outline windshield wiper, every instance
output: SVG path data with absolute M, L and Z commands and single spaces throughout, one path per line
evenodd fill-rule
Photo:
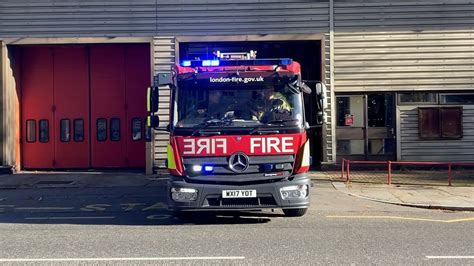
M 196 129 L 193 131 L 191 135 L 194 136 L 198 133 L 200 134 L 198 135 L 203 135 L 203 131 L 202 133 L 201 130 L 213 125 L 216 126 L 220 125 L 224 125 L 228 122 L 226 121 L 225 121 L 217 119 L 212 119 L 204 121 L 200 124 L 198 124 Z M 219 131 L 214 131 L 210 132 L 206 132 L 206 135 L 219 135 L 222 133 Z
M 294 119 L 284 120 L 281 119 L 277 120 L 271 120 L 271 121 L 264 123 L 268 125 L 277 124 L 284 124 L 292 122 L 297 122 L 300 120 L 298 119 Z
M 252 129 L 249 133 L 251 135 L 257 133 L 260 135 L 267 134 L 278 134 L 281 132 L 277 129 L 272 129 L 264 128 L 272 125 L 276 125 L 276 124 L 280 125 L 284 125 L 286 123 L 293 122 L 297 122 L 300 120 L 296 119 L 283 120 L 279 119 L 281 120 L 272 120 L 262 125 L 260 125 Z
M 249 132 L 249 135 L 252 135 L 256 133 L 260 135 L 271 134 L 279 134 L 280 132 L 279 130 L 265 129 L 260 126 L 258 126 L 254 128 Z

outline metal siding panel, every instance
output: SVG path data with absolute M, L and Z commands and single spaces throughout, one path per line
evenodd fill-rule
M 134 1 L 130 0 L 110 0 L 106 1 L 92 0 L 79 1 L 75 0 L 64 1 L 46 0 L 34 1 L 20 0 L 16 1 L 8 0 L 3 0 L 0 6 L 0 37 L 54 37 L 111 36 L 109 37 L 172 35 L 246 34 L 295 33 L 314 33 L 327 32 L 328 24 L 328 0 L 313 1 L 303 0 L 271 0 L 259 1 L 247 0 L 225 1 L 216 0 L 210 1 L 197 1 L 185 0 L 181 1 L 149 0 Z
M 90 0 L 84 1 L 55 1 L 51 0 L 33 1 L 6 1 L 4 0 L 0 9 L 0 36 L 5 37 L 53 37 L 86 36 L 151 36 L 156 30 L 156 7 L 155 0 L 129 1 L 119 1 L 121 0 L 107 1 Z
M 474 146 L 474 105 L 463 105 L 463 138 L 458 140 L 445 140 L 441 141 L 433 140 L 420 140 L 418 136 L 418 115 L 417 106 L 399 106 L 400 119 L 401 157 L 402 160 L 410 161 L 465 161 L 474 162 L 474 149 L 471 148 Z
M 328 27 L 328 1 L 282 0 L 277 1 L 273 0 L 262 1 L 242 0 L 235 1 L 180 1 L 178 5 L 173 1 L 160 1 L 158 8 L 157 24 L 159 34 L 180 35 L 238 34 L 279 33 L 313 33 L 326 32 Z M 179 24 L 175 20 L 176 17 L 180 18 Z M 203 19 L 196 20 L 196 16 Z
M 4 58 L 6 55 L 7 49 L 1 40 L 0 42 L 0 123 L 1 127 L 0 130 L 0 136 L 2 136 L 0 139 L 0 148 L 1 146 L 0 155 L 0 161 L 1 165 L 6 165 L 6 152 L 5 137 L 4 139 L 5 134 L 4 130 L 7 128 L 7 124 L 5 123 L 6 111 L 5 113 L 6 107 L 7 95 L 6 74 L 6 62 L 7 62 Z
M 332 110 L 333 101 L 331 96 L 333 88 L 331 81 L 331 54 L 330 52 L 331 36 L 328 31 L 325 34 L 325 39 L 324 48 L 324 60 L 323 64 L 325 65 L 324 81 L 327 87 L 327 93 L 326 97 L 328 102 L 328 107 L 326 110 L 327 119 L 326 124 L 326 158 L 322 158 L 327 160 L 327 162 L 331 162 L 336 159 L 333 153 L 333 140 L 332 142 L 333 137 Z
M 175 62 L 175 37 L 155 37 L 153 40 L 153 53 L 154 75 L 155 76 L 161 73 L 171 74 L 171 69 Z M 154 168 L 163 168 L 166 157 L 166 148 L 169 142 L 169 134 L 161 131 L 156 131 L 154 134 Z M 170 104 L 169 100 L 170 94 L 170 90 L 165 88 L 159 88 L 159 108 L 158 113 L 160 120 L 160 127 L 165 127 L 169 122 L 169 108 Z
M 335 71 L 335 88 L 337 92 L 362 91 L 446 90 L 468 89 L 472 90 L 474 82 L 474 1 L 462 0 L 445 2 L 435 1 L 384 1 L 380 0 L 358 1 L 335 0 Z

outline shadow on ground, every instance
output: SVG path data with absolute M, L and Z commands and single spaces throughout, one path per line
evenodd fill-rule
M 193 212 L 184 217 L 177 218 L 167 208 L 165 195 L 166 181 L 159 180 L 146 186 L 78 188 L 13 189 L 0 190 L 0 223 L 37 224 L 74 224 L 129 225 L 159 225 L 226 224 L 265 223 L 276 217 L 282 217 L 282 213 L 268 211 L 260 212 L 233 212 L 211 213 Z

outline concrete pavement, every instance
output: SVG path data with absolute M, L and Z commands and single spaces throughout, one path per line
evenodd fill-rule
M 392 185 L 361 183 L 355 183 L 333 182 L 334 187 L 339 191 L 350 195 L 375 201 L 406 206 L 427 208 L 453 210 L 474 211 L 474 187 L 460 187 L 438 186 L 404 185 Z

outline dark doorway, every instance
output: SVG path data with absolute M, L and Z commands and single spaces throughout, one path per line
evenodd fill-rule
M 314 89 L 316 81 L 322 80 L 322 58 L 321 41 L 317 40 L 309 41 L 257 41 L 235 42 L 183 42 L 179 43 L 179 60 L 209 59 L 213 59 L 215 51 L 228 52 L 248 52 L 251 50 L 257 51 L 257 58 L 291 58 L 301 64 L 302 74 L 302 78 L 308 85 Z M 324 157 L 323 147 L 322 143 L 325 143 L 325 139 L 323 139 L 322 128 L 311 128 L 308 132 L 311 144 L 312 166 L 319 166 Z M 317 102 L 315 92 L 309 95 L 305 95 L 305 111 L 306 119 L 310 125 L 317 125 Z

